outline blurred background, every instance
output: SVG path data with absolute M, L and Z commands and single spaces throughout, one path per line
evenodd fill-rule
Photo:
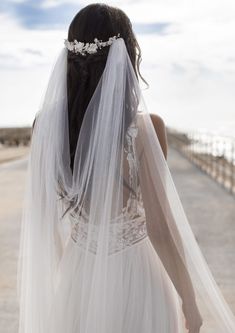
M 235 3 L 231 0 L 199 0 L 195 1 L 187 0 L 136 0 L 126 1 L 109 1 L 108 4 L 118 6 L 124 10 L 130 18 L 142 49 L 143 54 L 142 71 L 150 85 L 150 90 L 146 94 L 147 101 L 150 112 L 156 112 L 162 115 L 168 125 L 182 129 L 195 128 L 214 130 L 235 135 L 234 103 L 235 99 L 234 89 L 235 85 Z M 20 126 L 31 125 L 50 72 L 51 67 L 67 35 L 68 26 L 75 13 L 84 6 L 92 2 L 73 0 L 1 0 L 0 9 L 1 52 L 0 50 L 1 92 L 0 107 L 1 113 L 0 126 Z
M 123 0 L 106 2 L 124 10 L 131 20 L 142 51 L 141 73 L 150 85 L 148 90 L 143 82 L 141 86 L 149 112 L 159 114 L 166 123 L 169 146 L 168 161 L 175 183 L 196 238 L 216 279 L 227 301 L 235 313 L 235 207 L 234 203 L 235 181 L 235 2 L 231 0 Z M 74 15 L 83 7 L 93 2 L 74 0 L 1 0 L 0 7 L 0 199 L 0 332 L 17 332 L 18 306 L 16 292 L 16 273 L 24 183 L 31 132 L 31 125 L 38 110 L 54 63 L 67 35 L 67 29 Z

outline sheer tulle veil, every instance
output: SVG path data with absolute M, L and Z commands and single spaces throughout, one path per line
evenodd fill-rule
M 85 113 L 76 148 L 73 173 L 70 168 L 66 75 L 67 65 L 67 48 L 62 49 L 52 71 L 44 98 L 38 114 L 32 137 L 28 166 L 22 225 L 18 274 L 18 288 L 20 304 L 20 333 L 45 333 L 50 331 L 48 325 L 54 298 L 63 275 L 60 265 L 66 251 L 67 244 L 71 236 L 71 217 L 84 219 L 86 227 L 86 237 L 83 241 L 84 263 L 80 278 L 81 300 L 79 333 L 107 333 L 106 320 L 107 307 L 114 306 L 107 301 L 113 296 L 107 294 L 107 285 L 111 268 L 112 246 L 119 237 L 119 229 L 117 225 L 124 223 L 125 201 L 128 192 L 135 192 L 135 182 L 131 189 L 126 186 L 123 177 L 125 167 L 124 158 L 128 143 L 126 139 L 128 131 L 138 131 L 135 154 L 138 164 L 138 170 L 149 232 L 159 248 L 159 256 L 164 264 L 166 271 L 170 271 L 167 264 L 180 262 L 186 273 L 182 275 L 176 263 L 173 283 L 178 287 L 190 313 L 192 295 L 198 306 L 203 322 L 200 332 L 223 333 L 235 333 L 235 320 L 216 283 L 201 252 L 189 225 L 175 187 L 142 95 L 137 78 L 128 55 L 124 40 L 119 37 L 110 47 L 105 69 Z M 116 331 L 121 333 L 125 309 L 124 305 L 114 309 L 116 313 Z M 121 266 L 115 280 L 121 286 L 125 278 L 126 271 Z M 193 283 L 194 295 L 189 287 L 189 280 Z M 173 246 L 173 252 L 168 249 L 169 240 Z M 73 202 L 72 208 L 66 211 Z M 191 315 L 193 321 L 193 309 Z M 158 333 L 170 333 L 166 331 Z

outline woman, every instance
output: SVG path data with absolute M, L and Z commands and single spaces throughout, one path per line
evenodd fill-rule
M 32 138 L 21 244 L 19 274 L 20 308 L 20 333 L 109 333 L 162 333 L 235 332 L 235 318 L 223 298 L 203 258 L 186 218 L 166 163 L 167 147 L 164 123 L 161 118 L 146 111 L 138 81 L 141 52 L 128 17 L 119 9 L 101 4 L 93 4 L 82 9 L 74 18 L 69 27 L 68 37 L 52 72 L 41 109 L 36 119 Z

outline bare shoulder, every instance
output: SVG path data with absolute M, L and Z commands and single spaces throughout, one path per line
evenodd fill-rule
M 166 159 L 167 157 L 167 142 L 166 129 L 164 121 L 159 115 L 154 114 L 150 114 L 151 119 L 160 144 L 165 157 Z
M 165 125 L 164 121 L 159 115 L 155 114 L 152 114 L 151 112 L 150 116 L 154 126 L 155 130 L 158 133 L 156 134 L 160 134 L 163 131 L 165 131 Z

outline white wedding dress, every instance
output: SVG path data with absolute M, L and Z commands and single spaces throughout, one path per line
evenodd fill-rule
M 155 333 L 159 332 L 180 333 L 184 332 L 181 319 L 180 302 L 174 287 L 149 239 L 146 226 L 146 219 L 138 173 L 137 161 L 134 152 L 138 151 L 136 147 L 135 137 L 138 132 L 138 128 L 132 126 L 128 132 L 129 143 L 128 150 L 125 156 L 125 177 L 130 187 L 136 186 L 136 196 L 129 192 L 127 203 L 123 211 L 110 225 L 108 269 L 106 284 L 107 300 L 106 316 L 107 332 L 118 333 Z M 58 283 L 51 315 L 51 325 L 47 332 L 66 333 L 75 333 L 80 332 L 80 317 L 86 311 L 87 303 L 82 310 L 80 304 L 82 283 L 81 283 L 84 261 L 84 250 L 86 242 L 87 232 L 86 216 L 82 217 L 70 215 L 71 229 L 71 236 L 68 240 L 64 253 L 59 266 Z M 98 227 L 95 226 L 92 232 L 92 239 L 89 258 L 90 272 L 87 276 L 87 288 L 90 288 L 94 261 L 96 254 Z M 124 315 L 121 322 L 118 313 L 118 309 L 122 309 L 121 311 Z M 115 236 L 112 239 L 112 232 Z M 124 220 L 124 224 L 119 222 Z M 86 290 L 82 291 L 86 294 Z
M 172 179 L 149 114 L 145 105 L 139 85 L 123 39 L 118 37 L 110 47 L 104 71 L 86 110 L 78 138 L 72 172 L 70 166 L 70 157 L 67 90 L 67 49 L 63 48 L 54 66 L 34 128 L 31 142 L 22 223 L 18 275 L 18 285 L 20 312 L 19 319 L 19 333 L 186 333 L 185 322 L 182 309 L 182 300 L 188 323 L 192 328 L 198 325 L 198 309 L 204 322 L 199 333 L 235 333 L 235 319 L 213 278 L 192 232 Z

